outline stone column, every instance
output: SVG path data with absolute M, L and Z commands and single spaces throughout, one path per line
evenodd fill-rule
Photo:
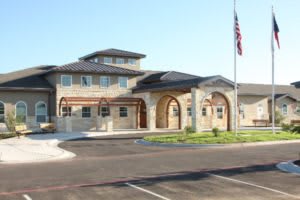
M 202 131 L 201 122 L 201 110 L 200 112 L 201 106 L 201 93 L 200 89 L 196 88 L 192 88 L 191 90 L 192 104 L 191 111 L 192 109 L 192 125 L 193 129 L 197 132 L 201 132 Z
M 65 119 L 65 132 L 70 133 L 68 132 L 72 132 L 72 117 L 68 116 L 66 116 Z
M 96 131 L 100 131 L 101 130 L 102 122 L 103 117 L 100 115 L 101 116 L 97 116 L 96 119 Z
M 178 98 L 179 102 L 181 105 L 181 129 L 183 130 L 188 124 L 187 120 L 188 116 L 187 111 L 187 99 L 185 98 Z
M 111 116 L 107 116 L 105 117 L 106 123 L 106 131 L 109 132 L 113 132 L 113 120 Z
M 152 96 L 150 95 L 152 94 L 148 93 L 145 95 L 145 99 L 144 99 L 146 104 L 147 114 L 147 124 L 148 130 L 153 131 L 156 129 L 156 103 L 154 99 L 150 97 Z

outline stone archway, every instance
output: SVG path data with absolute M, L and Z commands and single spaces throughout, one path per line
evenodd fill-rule
M 205 96 L 205 97 L 202 102 L 201 107 L 201 111 L 202 127 L 205 128 L 210 128 L 217 127 L 221 129 L 231 130 L 231 125 L 230 120 L 231 122 L 231 117 L 230 112 L 231 112 L 230 108 L 230 104 L 228 99 L 225 95 L 220 92 L 214 91 L 216 92 L 212 92 Z M 206 111 L 207 116 L 203 116 L 203 109 L 208 107 L 206 106 L 211 107 L 210 111 L 208 108 Z M 211 104 L 207 105 L 207 103 L 208 102 Z
M 161 97 L 160 99 L 157 103 L 156 110 L 156 128 L 164 128 L 177 129 L 181 129 L 181 108 L 179 102 L 175 97 L 168 95 Z
M 147 128 L 147 113 L 146 104 L 144 100 L 142 100 L 140 101 L 139 114 L 139 124 L 140 128 Z

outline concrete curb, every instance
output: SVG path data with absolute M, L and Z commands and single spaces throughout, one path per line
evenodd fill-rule
M 300 175 L 300 167 L 298 165 L 294 164 L 295 160 L 291 160 L 287 162 L 282 162 L 276 165 L 277 168 L 285 172 L 294 173 L 292 174 Z
M 147 146 L 151 146 L 168 147 L 174 147 L 193 148 L 211 148 L 215 147 L 219 148 L 238 147 L 242 147 L 261 146 L 272 145 L 283 144 L 300 143 L 300 140 L 296 140 L 278 141 L 258 142 L 245 143 L 227 144 L 193 144 L 167 143 L 162 143 L 145 141 L 144 139 L 140 139 L 135 141 L 136 144 L 139 144 Z

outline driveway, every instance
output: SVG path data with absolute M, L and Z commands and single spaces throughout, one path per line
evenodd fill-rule
M 145 134 L 136 134 L 132 135 L 121 135 L 79 139 L 62 143 L 58 146 L 78 155 L 70 160 L 53 162 L 16 165 L 0 165 L 0 199 L 68 199 L 72 200 L 79 199 L 179 199 L 285 199 L 300 199 L 300 177 L 296 175 L 282 172 L 274 166 L 280 161 L 296 159 L 300 149 L 299 144 L 287 144 L 251 147 L 201 149 L 197 148 L 171 148 L 144 146 L 133 143 L 136 139 L 140 138 Z

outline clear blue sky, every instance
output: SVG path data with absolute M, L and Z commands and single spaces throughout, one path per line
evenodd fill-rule
M 51 64 L 58 65 L 75 61 L 79 57 L 95 51 L 110 48 L 116 48 L 148 54 L 142 62 L 143 69 L 156 70 L 172 70 L 195 74 L 201 76 L 206 76 L 219 74 L 233 81 L 233 0 L 119 0 L 28 0 L 24 1 L 16 0 L 1 0 L 0 5 L 0 53 L 1 57 L 0 61 L 1 73 L 43 64 Z M 237 10 L 243 39 L 242 41 L 244 56 L 238 58 L 238 82 L 271 83 L 271 57 L 270 46 L 271 24 L 271 4 L 274 4 L 277 21 L 280 31 L 281 50 L 276 51 L 276 84 L 286 84 L 300 80 L 300 61 L 299 56 L 300 38 L 300 0 L 237 0 Z

